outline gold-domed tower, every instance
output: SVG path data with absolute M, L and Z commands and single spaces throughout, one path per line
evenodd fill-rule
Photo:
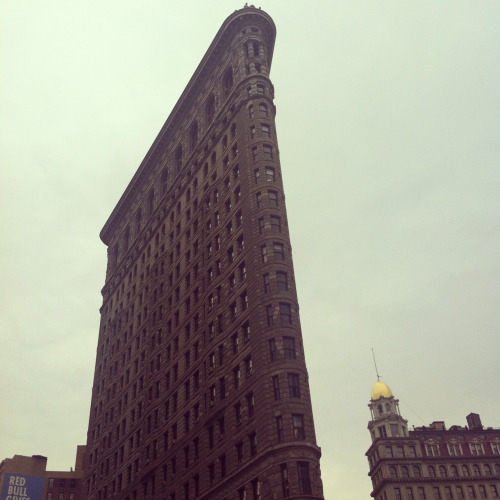
M 371 392 L 371 399 L 368 405 L 371 413 L 371 420 L 368 424 L 368 429 L 370 430 L 372 441 L 380 437 L 384 438 L 389 437 L 399 437 L 408 436 L 407 420 L 403 419 L 399 410 L 399 400 L 396 399 L 388 385 L 381 381 L 379 376 Z

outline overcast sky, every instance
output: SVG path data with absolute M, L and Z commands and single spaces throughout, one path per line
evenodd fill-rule
M 370 349 L 374 347 L 381 376 L 400 400 L 401 412 L 412 426 L 439 420 L 464 425 L 467 413 L 478 412 L 486 426 L 500 427 L 500 311 L 500 126 L 499 1 L 425 0 L 367 0 L 307 1 L 262 0 L 260 6 L 275 19 L 277 36 L 271 75 L 276 90 L 277 128 L 318 444 L 322 447 L 322 470 L 325 498 L 345 500 L 368 498 L 371 489 L 365 452 L 370 445 L 368 399 L 376 378 Z M 49 469 L 69 469 L 73 464 L 77 444 L 85 444 L 107 252 L 98 234 L 225 18 L 244 2 L 193 0 L 0 0 L 0 91 L 1 229 L 0 459 L 18 454 L 46 454 Z

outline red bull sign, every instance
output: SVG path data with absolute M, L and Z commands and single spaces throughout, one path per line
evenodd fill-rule
M 42 500 L 45 480 L 43 477 L 29 476 L 19 475 L 21 474 L 4 473 L 4 480 L 0 500 Z

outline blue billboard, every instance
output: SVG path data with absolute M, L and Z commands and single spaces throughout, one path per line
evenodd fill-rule
M 28 476 L 10 473 L 4 473 L 4 480 L 0 500 L 42 500 L 45 480 L 44 477 Z

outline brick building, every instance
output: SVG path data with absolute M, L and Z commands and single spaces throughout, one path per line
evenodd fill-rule
M 371 496 L 379 500 L 450 500 L 495 499 L 500 498 L 500 429 L 484 428 L 478 414 L 472 413 L 467 416 L 467 426 L 452 425 L 448 430 L 443 421 L 436 421 L 429 425 L 408 430 L 407 421 L 400 415 L 398 402 L 387 385 L 378 381 L 373 388 L 369 406 L 372 418 L 368 425 L 372 439 L 372 444 L 366 454 L 368 458 L 373 488 Z
M 0 464 L 0 484 L 1 500 L 29 499 L 34 500 L 82 500 L 81 495 L 85 446 L 78 446 L 76 455 L 75 468 L 68 471 L 46 471 L 47 458 L 40 455 L 27 456 L 15 455 L 11 458 L 4 459 Z M 13 490 L 9 493 L 5 484 L 10 479 L 13 485 L 17 484 L 17 490 Z
M 272 19 L 260 9 L 246 7 L 228 16 L 101 232 L 101 239 L 109 248 L 88 433 L 85 481 L 88 500 L 282 499 L 323 499 L 320 469 L 302 340 L 275 124 L 274 89 L 269 77 L 276 30 Z

